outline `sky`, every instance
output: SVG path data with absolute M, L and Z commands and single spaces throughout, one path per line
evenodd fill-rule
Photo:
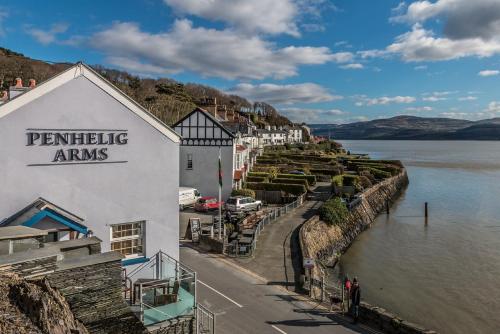
M 432 0 L 424 1 L 376 0 L 141 0 L 71 1 L 1 0 L 0 5 L 0 45 L 32 58 L 55 62 L 83 62 L 125 70 L 144 77 L 168 77 L 183 82 L 194 82 L 213 86 L 226 92 L 240 95 L 252 101 L 267 101 L 293 121 L 311 123 L 344 123 L 407 115 L 457 118 L 474 120 L 500 117 L 500 93 L 497 87 L 500 81 L 500 0 Z

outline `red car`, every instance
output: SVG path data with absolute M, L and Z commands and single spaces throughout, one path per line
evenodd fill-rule
M 194 206 L 195 211 L 206 211 L 219 209 L 219 207 L 223 207 L 224 203 L 225 202 L 218 202 L 216 198 L 214 197 L 202 197 L 197 200 L 197 201 Z

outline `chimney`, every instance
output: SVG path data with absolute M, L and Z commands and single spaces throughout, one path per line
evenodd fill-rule
M 1 94 L 0 100 L 0 104 L 2 104 L 8 101 L 8 93 L 7 91 L 3 91 Z
M 218 117 L 225 121 L 227 120 L 227 109 L 226 105 L 221 105 L 216 107 Z
M 206 97 L 200 103 L 203 109 L 204 109 L 208 112 L 215 117 L 216 117 L 217 113 L 217 103 L 216 98 Z
M 23 83 L 21 77 L 20 79 L 19 77 L 14 80 L 13 84 L 14 85 L 9 88 L 9 99 L 12 99 L 22 94 L 28 90 L 29 90 L 29 87 L 23 87 Z
M 29 82 L 29 88 L 31 89 L 35 87 L 36 85 L 36 80 L 34 79 L 30 79 Z

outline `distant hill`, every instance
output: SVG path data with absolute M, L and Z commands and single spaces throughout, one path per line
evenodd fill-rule
M 310 126 L 314 135 L 323 136 L 330 136 L 336 139 L 354 139 L 377 140 L 500 140 L 500 118 L 496 118 L 478 121 L 473 121 L 445 118 L 426 118 L 411 116 L 397 116 L 392 118 L 336 125 L 334 124 L 311 124 Z
M 107 68 L 97 65 L 92 65 L 94 69 L 160 119 L 170 125 L 194 109 L 204 97 L 215 97 L 218 103 L 237 110 L 244 110 L 248 112 L 259 111 L 260 117 L 256 112 L 252 119 L 262 126 L 266 124 L 275 125 L 286 125 L 291 124 L 290 120 L 279 114 L 274 107 L 264 102 L 251 102 L 239 96 L 226 94 L 215 88 L 194 83 L 184 84 L 168 78 L 162 78 L 156 79 L 139 77 L 126 72 Z M 20 53 L 0 47 L 0 90 L 7 89 L 13 82 L 15 78 L 20 77 L 26 85 L 29 79 L 33 78 L 39 83 L 52 77 L 73 65 L 69 63 L 51 63 L 27 57 Z

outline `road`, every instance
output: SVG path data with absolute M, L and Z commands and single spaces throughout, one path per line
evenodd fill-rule
M 302 273 L 302 266 L 298 233 L 300 226 L 308 219 L 312 217 L 328 196 L 331 190 L 331 183 L 324 183 L 318 182 L 312 193 L 309 200 L 304 203 L 301 207 L 297 208 L 281 217 L 277 220 L 266 226 L 258 238 L 257 247 L 252 258 L 241 258 L 232 260 L 237 262 L 243 267 L 261 276 L 276 285 L 281 285 L 300 292 L 300 277 Z
M 197 272 L 197 298 L 199 302 L 216 314 L 216 328 L 218 334 L 261 334 L 265 333 L 276 334 L 290 334 L 313 333 L 317 334 L 372 333 L 372 331 L 352 325 L 342 317 L 328 312 L 312 302 L 306 301 L 304 297 L 275 285 L 268 285 L 266 280 L 250 272 L 240 268 L 217 255 L 201 253 L 188 247 L 181 247 L 180 254 L 181 262 Z

